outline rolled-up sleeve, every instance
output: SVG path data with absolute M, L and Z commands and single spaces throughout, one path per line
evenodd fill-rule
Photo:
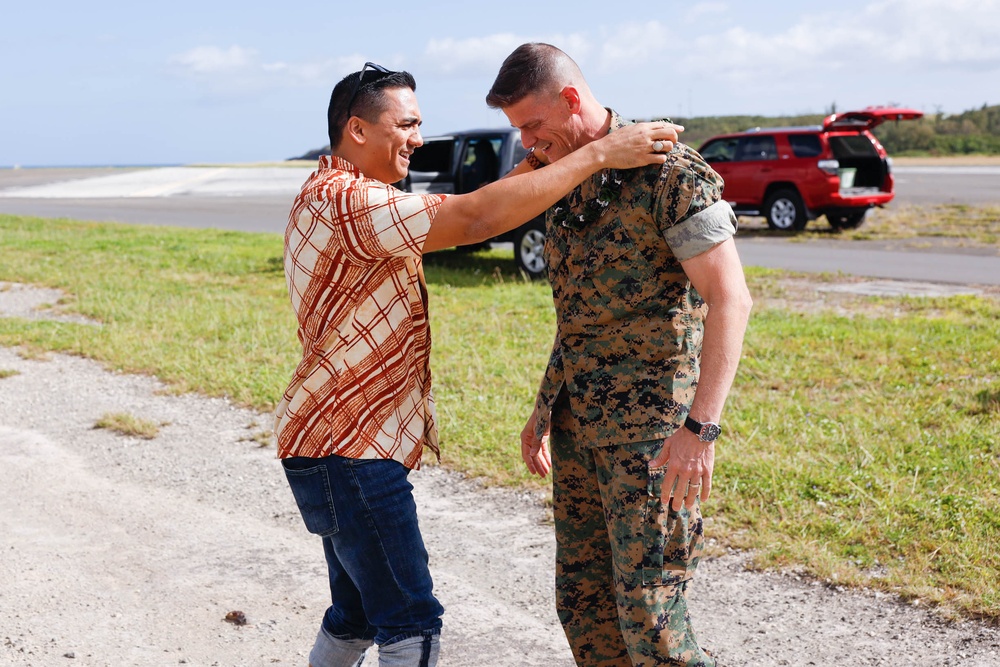
M 688 217 L 682 222 L 667 228 L 664 232 L 664 237 L 678 261 L 685 261 L 703 253 L 734 236 L 738 226 L 736 217 L 728 202 L 721 200 Z
M 692 258 L 731 238 L 737 231 L 737 221 L 730 205 L 722 199 L 724 180 L 701 157 L 696 151 L 679 143 L 661 170 L 659 179 L 654 190 L 654 214 L 661 233 L 676 257 L 682 261 Z

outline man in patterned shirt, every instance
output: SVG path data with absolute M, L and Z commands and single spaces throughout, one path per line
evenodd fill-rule
M 443 609 L 433 594 L 427 554 L 420 535 L 408 472 L 419 465 L 424 446 L 438 453 L 429 365 L 430 335 L 421 258 L 423 252 L 485 240 L 537 216 L 579 182 L 600 169 L 663 163 L 665 156 L 651 147 L 656 140 L 671 146 L 678 134 L 669 123 L 649 124 L 593 144 L 561 161 L 558 169 L 503 180 L 466 195 L 412 195 L 388 185 L 406 177 L 411 152 L 422 143 L 419 128 L 421 120 L 412 76 L 367 63 L 361 71 L 346 76 L 333 90 L 328 111 L 332 156 L 322 158 L 293 204 L 285 237 L 285 270 L 304 355 L 278 407 L 275 420 L 279 456 L 307 530 L 322 537 L 333 602 L 325 614 L 309 660 L 313 667 L 359 666 L 368 647 L 378 643 L 381 666 L 435 665 Z
M 522 434 L 522 455 L 530 472 L 545 476 L 551 468 L 557 549 L 556 576 L 557 611 L 579 666 L 677 665 L 711 667 L 716 661 L 698 646 L 687 615 L 686 587 L 696 568 L 703 542 L 700 501 L 709 497 L 720 416 L 737 367 L 751 302 L 733 239 L 737 220 L 722 196 L 723 181 L 692 149 L 677 143 L 664 164 L 629 170 L 607 169 L 586 180 L 547 212 L 545 256 L 557 314 L 557 336 L 534 409 Z M 504 61 L 486 103 L 502 110 L 541 163 L 557 165 L 573 151 L 627 127 L 621 116 L 597 102 L 576 64 L 562 51 L 548 44 L 524 44 Z

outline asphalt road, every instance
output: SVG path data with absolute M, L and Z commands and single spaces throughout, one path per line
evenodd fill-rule
M 1000 166 L 908 166 L 894 168 L 896 198 L 893 203 L 898 204 L 902 203 L 922 205 L 948 203 L 958 203 L 971 205 L 1000 204 Z
M 297 167 L 255 168 L 177 168 L 147 169 L 0 169 L 0 213 L 7 213 L 88 220 L 283 233 L 291 200 L 312 169 Z M 995 253 L 942 248 L 902 249 L 872 242 L 799 242 L 757 235 L 737 238 L 743 264 L 812 272 L 828 272 L 879 278 L 948 283 L 1000 284 L 1000 257 Z M 945 203 L 1000 204 L 1000 167 L 896 167 L 896 197 L 892 205 Z

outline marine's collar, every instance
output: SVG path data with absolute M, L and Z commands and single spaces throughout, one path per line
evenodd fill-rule
M 583 228 L 600 218 L 611 204 L 621 197 L 622 175 L 617 169 L 605 169 L 596 173 L 582 183 L 553 206 L 552 211 L 553 220 L 557 225 L 578 230 Z M 609 107 L 611 115 L 609 133 L 631 124 Z

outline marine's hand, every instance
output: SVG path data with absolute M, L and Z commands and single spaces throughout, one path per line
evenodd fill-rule
M 551 468 L 551 459 L 548 446 L 549 434 L 548 428 L 540 440 L 536 434 L 536 414 L 533 410 L 521 434 L 521 446 L 522 458 L 530 474 L 545 477 Z
M 602 151 L 601 158 L 606 168 L 633 168 L 653 164 L 663 164 L 666 160 L 666 156 L 673 148 L 683 127 L 664 121 L 655 121 L 630 125 L 610 133 L 592 144 L 596 148 Z
M 703 502 L 709 498 L 712 484 L 712 475 L 714 467 L 714 443 L 702 442 L 695 434 L 684 428 L 680 428 L 665 440 L 662 452 L 649 463 L 649 467 L 660 467 L 666 464 L 661 496 L 663 503 L 671 502 L 672 507 L 676 512 L 683 504 L 691 508 L 699 495 Z

